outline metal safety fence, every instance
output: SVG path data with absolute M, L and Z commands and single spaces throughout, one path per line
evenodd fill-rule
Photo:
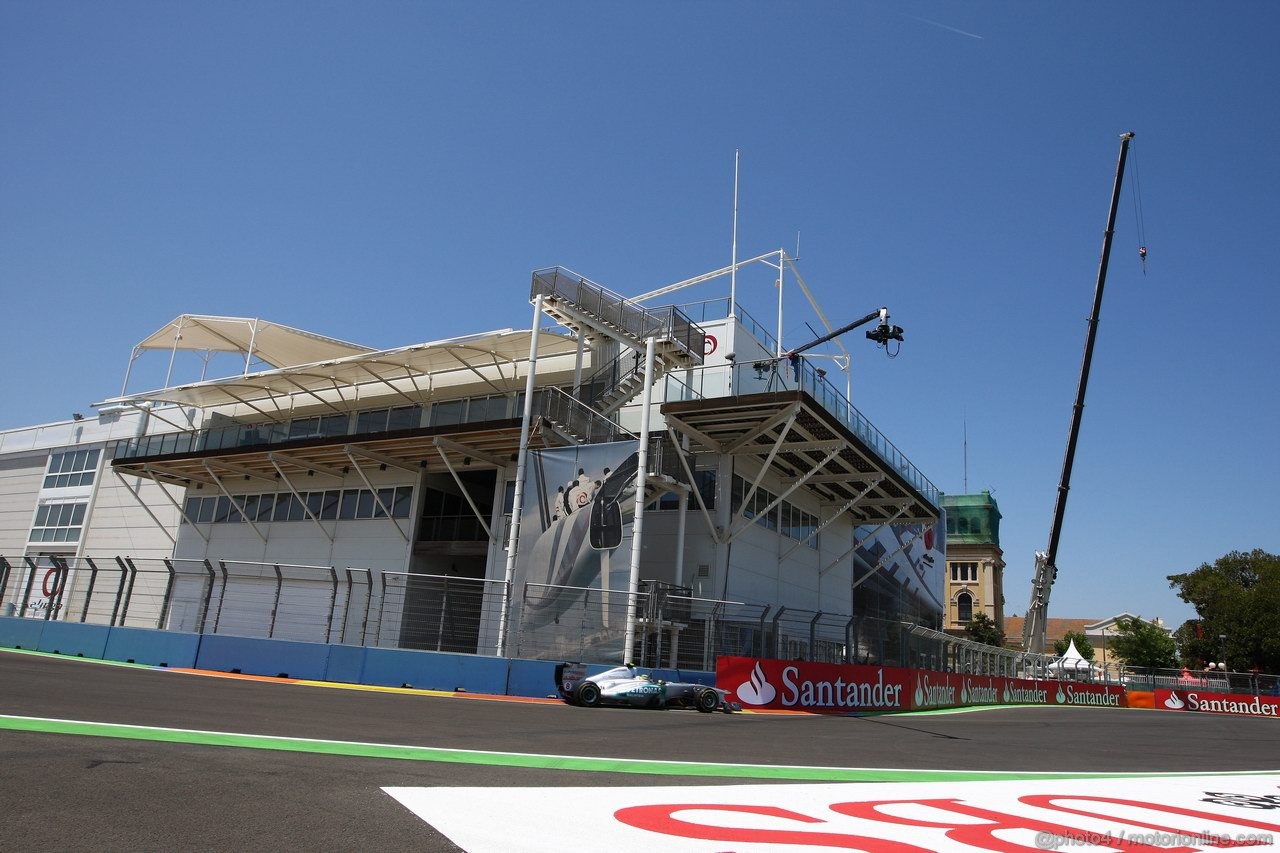
M 1217 669 L 1212 670 L 1126 667 L 1115 667 L 1115 680 L 1130 689 L 1152 691 L 1159 689 L 1213 693 L 1229 693 L 1270 696 L 1280 696 L 1280 676 L 1257 671 L 1245 672 L 1236 672 Z
M 527 583 L 507 595 L 504 581 L 343 567 L 219 560 L 147 559 L 124 556 L 88 557 L 0 556 L 0 615 L 124 627 L 498 656 L 504 601 L 508 602 L 510 634 L 507 652 L 515 657 L 605 663 L 623 662 L 630 599 L 627 591 Z M 1112 683 L 1143 691 L 1163 688 L 1280 696 L 1280 677 L 1264 673 L 1137 668 L 1084 662 L 1069 667 L 1062 659 L 989 646 L 905 621 L 693 596 L 688 588 L 645 580 L 636 596 L 632 662 L 642 666 L 713 670 L 719 657 L 734 656 L 907 667 L 946 672 Z

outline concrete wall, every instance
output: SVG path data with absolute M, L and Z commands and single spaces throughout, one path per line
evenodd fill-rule
M 163 486 L 149 479 L 130 477 L 123 480 L 112 473 L 109 461 L 100 469 L 88 525 L 83 536 L 81 553 L 130 555 L 135 558 L 152 559 L 169 557 L 172 553 L 179 516 L 174 504 L 161 492 L 166 489 L 176 499 L 181 490 Z
M 0 554 L 12 559 L 25 553 L 29 534 L 48 459 L 48 452 L 35 452 L 0 458 Z

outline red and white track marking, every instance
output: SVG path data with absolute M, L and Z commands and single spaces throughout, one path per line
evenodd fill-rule
M 1280 849 L 1280 774 L 1262 775 L 953 782 L 790 784 L 678 787 L 508 788 L 384 788 L 386 792 L 469 853 L 523 853 L 567 850 L 723 853 L 788 849 L 886 851 L 1025 851 L 1048 850 L 1201 851 L 1246 846 L 1252 849 Z

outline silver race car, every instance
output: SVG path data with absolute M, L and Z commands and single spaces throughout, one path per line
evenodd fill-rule
M 631 666 L 619 666 L 588 677 L 584 665 L 576 663 L 565 663 L 556 666 L 556 678 L 561 698 L 567 703 L 587 707 L 607 705 L 662 709 L 673 707 L 696 708 L 699 712 L 710 713 L 720 709 L 729 712 L 732 708 L 724 702 L 727 691 L 695 683 L 666 681 L 655 679 Z

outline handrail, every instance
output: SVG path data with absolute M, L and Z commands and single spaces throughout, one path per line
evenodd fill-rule
M 674 306 L 648 308 L 560 266 L 533 271 L 530 300 L 543 296 L 566 301 L 581 309 L 584 313 L 620 330 L 637 342 L 653 337 L 674 343 L 695 363 L 702 363 L 705 335 L 684 313 Z
M 724 396 L 729 383 L 714 381 L 720 378 L 732 378 L 730 395 L 735 396 L 771 391 L 804 391 L 866 444 L 882 462 L 891 467 L 935 507 L 939 507 L 940 491 L 890 440 L 811 364 L 801 359 L 798 375 L 786 361 L 771 361 L 767 379 L 751 365 L 745 363 L 692 369 L 689 381 L 671 372 L 665 376 L 667 401 L 684 400 L 706 400 Z
M 609 418 L 557 387 L 546 387 L 535 392 L 534 412 L 564 427 L 574 436 L 589 444 L 601 443 L 636 438 L 635 434 L 627 430 Z

